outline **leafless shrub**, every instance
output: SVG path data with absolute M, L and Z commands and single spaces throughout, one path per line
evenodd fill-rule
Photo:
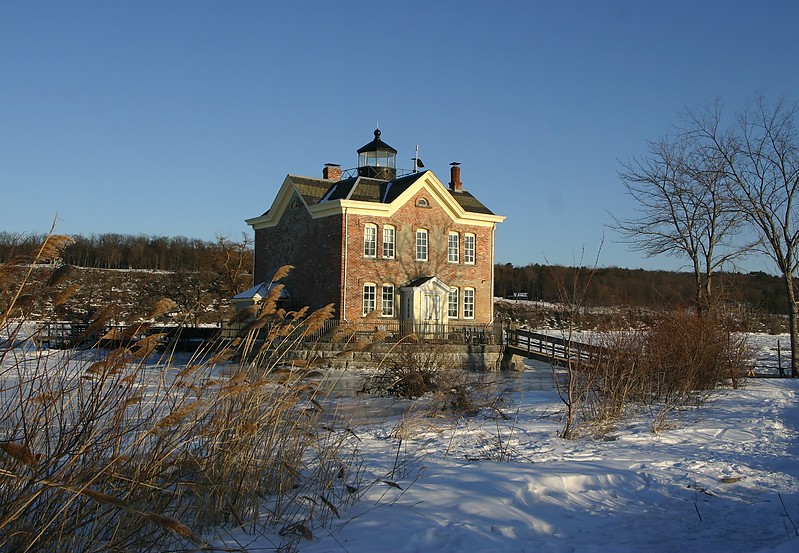
M 491 391 L 490 383 L 481 374 L 465 370 L 459 365 L 451 347 L 444 345 L 423 344 L 411 342 L 401 343 L 386 355 L 379 370 L 366 379 L 362 391 L 373 395 L 397 397 L 411 399 L 426 396 L 431 400 L 428 405 L 429 412 L 453 412 L 466 415 L 477 413 L 480 409 L 497 404 L 496 394 Z
M 369 377 L 364 385 L 364 391 L 378 395 L 408 398 L 417 398 L 440 389 L 448 375 L 454 368 L 452 361 L 445 347 L 434 347 L 412 343 L 400 344 L 383 360 L 383 368 L 376 374 Z
M 719 307 L 703 313 L 681 310 L 669 312 L 648 333 L 645 361 L 647 365 L 644 369 L 649 376 L 648 382 L 650 398 L 658 405 L 658 414 L 652 430 L 660 429 L 667 414 L 682 407 L 703 402 L 712 391 L 722 385 L 727 384 L 737 387 L 746 372 L 749 354 L 745 338 L 733 334 L 729 321 Z
M 629 331 L 604 334 L 599 341 L 605 353 L 590 366 L 576 362 L 572 377 L 573 401 L 577 407 L 571 429 L 578 435 L 588 430 L 605 432 L 617 421 L 630 413 L 647 406 L 654 415 L 652 430 L 657 432 L 666 425 L 670 414 L 681 409 L 700 405 L 717 387 L 725 385 L 739 386 L 747 368 L 748 353 L 745 338 L 733 332 L 733 324 L 721 309 L 710 309 L 702 313 L 691 310 L 674 309 L 661 313 L 654 325 L 648 331 Z

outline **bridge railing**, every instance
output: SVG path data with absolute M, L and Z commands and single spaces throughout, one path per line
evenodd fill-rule
M 608 349 L 567 338 L 549 335 L 520 329 L 510 329 L 505 331 L 505 345 L 518 353 L 560 364 L 570 361 L 577 361 L 586 366 L 593 366 L 608 355 Z

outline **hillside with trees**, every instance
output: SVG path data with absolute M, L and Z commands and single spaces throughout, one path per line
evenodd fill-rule
M 60 254 L 64 264 L 81 267 L 103 269 L 144 269 L 158 271 L 202 271 L 232 254 L 239 257 L 242 264 L 249 272 L 252 258 L 249 240 L 243 239 L 240 243 L 220 237 L 213 241 L 187 238 L 182 236 L 172 237 L 106 233 L 87 236 L 74 235 Z M 45 234 L 17 234 L 0 231 L 0 263 L 6 262 L 21 252 L 28 252 L 44 241 Z
M 511 298 L 518 293 L 526 294 L 528 300 L 556 303 L 563 300 L 562 286 L 568 287 L 576 278 L 586 278 L 591 272 L 591 281 L 586 290 L 585 304 L 592 306 L 627 306 L 649 308 L 657 308 L 687 305 L 694 301 L 696 290 L 694 276 L 686 272 L 652 271 L 618 268 L 577 269 L 569 267 L 532 264 L 522 267 L 497 264 L 495 268 L 495 296 Z M 716 291 L 718 300 L 743 306 L 754 311 L 770 314 L 784 314 L 787 308 L 783 284 L 781 278 L 761 272 L 753 272 L 748 274 L 734 273 L 719 273 L 716 277 Z
M 25 311 L 26 316 L 35 319 L 41 317 L 85 322 L 93 318 L 97 312 L 104 309 L 113 311 L 109 320 L 120 323 L 143 315 L 140 311 L 159 298 L 167 298 L 174 303 L 173 320 L 185 325 L 218 324 L 232 315 L 231 298 L 252 285 L 252 251 L 249 241 L 235 242 L 223 237 L 209 242 L 196 239 L 104 234 L 70 237 L 61 250 L 56 282 L 52 282 L 52 266 L 42 262 L 33 267 L 22 296 L 33 298 Z M 45 235 L 22 235 L 0 232 L 0 266 L 24 263 L 44 241 Z M 15 288 L 15 279 L 0 280 L 0 301 Z M 56 293 L 52 296 L 35 293 L 47 280 Z
M 209 241 L 181 237 L 137 236 L 112 234 L 73 236 L 63 249 L 62 259 L 66 268 L 61 288 L 74 290 L 69 301 L 58 305 L 59 316 L 71 319 L 87 319 L 100 305 L 117 304 L 120 309 L 119 317 L 123 319 L 134 311 L 138 297 L 167 297 L 175 302 L 184 321 L 188 323 L 218 323 L 231 314 L 229 298 L 251 286 L 252 248 L 248 240 L 235 242 L 225 238 Z M 585 304 L 591 306 L 621 306 L 639 308 L 690 305 L 695 295 L 695 283 L 690 273 L 616 268 L 600 268 L 592 271 L 591 283 L 586 291 Z M 510 298 L 516 293 L 524 293 L 529 300 L 553 303 L 562 301 L 562 285 L 573 282 L 576 274 L 584 278 L 589 271 L 566 267 L 535 264 L 520 267 L 499 263 L 495 268 L 495 296 Z M 758 314 L 783 314 L 788 309 L 780 278 L 760 272 L 746 274 L 721 273 L 717 278 L 716 292 L 726 301 Z M 5 263 L 22 254 L 31 252 L 44 239 L 43 235 L 22 235 L 0 232 L 0 263 Z

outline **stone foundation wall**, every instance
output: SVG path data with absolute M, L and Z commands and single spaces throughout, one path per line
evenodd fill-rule
M 397 350 L 394 344 L 371 344 L 368 349 L 361 351 L 344 351 L 341 344 L 320 344 L 312 350 L 293 350 L 286 359 L 318 359 L 317 367 L 349 369 L 376 369 L 390 360 L 391 355 Z M 492 371 L 501 369 L 502 351 L 502 346 L 496 345 L 441 345 L 426 344 L 422 345 L 414 345 L 415 351 L 422 351 L 426 348 L 435 348 L 443 364 L 469 370 Z

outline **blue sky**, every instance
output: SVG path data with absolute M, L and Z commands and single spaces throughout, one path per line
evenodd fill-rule
M 326 161 L 354 168 L 357 148 L 370 141 L 378 121 L 385 141 L 399 150 L 398 165 L 410 168 L 417 143 L 424 163 L 447 183 L 450 161 L 460 161 L 464 187 L 507 220 L 497 228 L 496 260 L 504 264 L 593 262 L 604 234 L 600 266 L 677 269 L 683 262 L 667 257 L 645 259 L 625 246 L 607 226 L 613 215 L 631 216 L 633 208 L 617 176 L 620 161 L 644 153 L 647 141 L 667 133 L 681 110 L 721 98 L 733 110 L 754 94 L 799 101 L 799 3 L 790 1 L 416 2 L 316 2 L 96 1 L 55 2 L 6 0 L 0 6 L 0 231 L 46 232 L 58 212 L 57 232 L 69 234 L 118 233 L 237 239 L 250 229 L 242 221 L 268 209 L 286 173 L 319 176 Z M 768 261 L 753 259 L 742 269 L 772 271 Z

